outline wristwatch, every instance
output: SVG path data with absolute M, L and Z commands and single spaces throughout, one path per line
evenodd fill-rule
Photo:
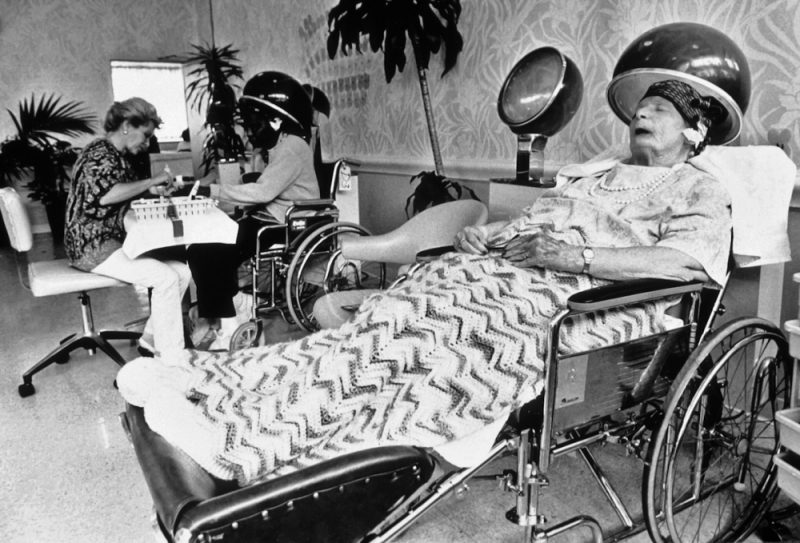
M 587 246 L 583 248 L 582 254 L 584 261 L 583 270 L 582 268 L 582 273 L 587 274 L 589 271 L 590 266 L 595 256 L 594 250 L 590 247 Z

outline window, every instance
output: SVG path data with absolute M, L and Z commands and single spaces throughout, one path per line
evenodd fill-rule
M 121 101 L 136 96 L 143 98 L 154 105 L 164 124 L 155 132 L 159 142 L 178 142 L 182 140 L 181 134 L 188 126 L 186 107 L 183 66 L 179 63 L 123 61 L 111 61 L 112 88 L 115 101 Z

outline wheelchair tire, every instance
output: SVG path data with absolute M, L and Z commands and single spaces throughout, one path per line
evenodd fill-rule
M 330 292 L 366 288 L 382 289 L 386 287 L 386 267 L 384 263 L 369 263 L 370 269 L 366 271 L 359 265 L 340 260 L 339 245 L 339 237 L 345 234 L 363 236 L 371 235 L 369 231 L 357 224 L 346 222 L 335 222 L 324 225 L 310 233 L 297 248 L 293 255 L 286 275 L 285 292 L 289 312 L 294 322 L 307 332 L 315 332 L 320 328 L 314 319 L 312 309 L 315 301 L 321 296 Z
M 741 540 L 751 534 L 778 494 L 774 456 L 781 447 L 774 412 L 789 405 L 791 386 L 788 345 L 780 329 L 764 319 L 746 317 L 729 322 L 712 334 L 694 350 L 671 386 L 663 404 L 664 418 L 652 437 L 644 469 L 642 495 L 645 520 L 651 540 L 660 542 Z
M 259 338 L 261 335 L 261 328 L 260 323 L 249 321 L 239 326 L 232 336 L 229 350 L 232 352 L 253 347 L 259 345 Z

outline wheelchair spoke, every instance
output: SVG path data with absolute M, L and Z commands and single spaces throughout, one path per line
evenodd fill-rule
M 785 339 L 775 326 L 759 318 L 734 320 L 710 336 L 696 349 L 676 379 L 665 402 L 665 420 L 651 442 L 645 492 L 649 529 L 652 537 L 658 541 L 711 541 L 744 538 L 749 534 L 777 494 L 773 456 L 779 447 L 775 419 L 775 414 L 781 401 L 788 403 L 791 376 L 787 369 L 788 351 Z M 654 514 L 663 507 L 665 511 L 664 521 Z
M 381 289 L 385 287 L 386 273 L 386 264 L 357 261 L 350 261 L 342 257 L 339 249 L 339 237 L 345 235 L 368 235 L 367 231 L 358 225 L 347 223 L 329 223 L 310 233 L 297 248 L 288 267 L 285 289 L 288 309 L 295 323 L 308 332 L 312 332 L 320 329 L 314 314 L 314 307 L 318 300 L 328 293 L 365 289 Z

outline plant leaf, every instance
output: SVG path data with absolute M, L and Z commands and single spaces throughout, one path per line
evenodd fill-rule
M 339 29 L 331 29 L 329 33 L 327 40 L 327 49 L 328 55 L 330 59 L 334 59 L 339 45 Z
M 369 34 L 369 42 L 372 52 L 377 52 L 381 47 L 384 41 L 386 28 L 386 0 L 372 0 L 374 1 L 370 4 L 371 8 L 364 17 L 364 32 Z
M 453 25 L 447 27 L 446 33 L 444 38 L 445 44 L 445 52 L 444 69 L 442 75 L 442 77 L 448 73 L 456 64 L 458 56 L 463 48 L 463 39 L 456 27 Z
M 231 79 L 243 79 L 243 71 L 239 63 L 238 55 L 240 51 L 233 48 L 232 44 L 220 46 L 190 44 L 194 52 L 186 53 L 185 64 L 197 66 L 187 73 L 192 80 L 186 87 L 186 95 L 191 107 L 200 112 L 209 101 L 213 86 L 221 82 L 239 88 Z
M 384 50 L 384 71 L 387 84 L 391 82 L 396 72 L 396 64 L 394 58 L 394 53 L 388 50 Z
M 427 47 L 430 53 L 436 54 L 439 52 L 445 30 L 445 28 L 437 16 L 428 4 L 420 7 L 420 14 L 422 21 L 421 35 L 425 38 Z
M 95 130 L 92 126 L 96 121 L 96 117 L 84 109 L 82 102 L 72 101 L 61 104 L 61 97 L 43 95 L 38 102 L 33 94 L 29 102 L 26 98 L 19 104 L 17 117 L 10 113 L 17 130 L 17 137 L 22 140 L 32 140 L 47 146 L 56 140 L 55 135 L 74 137 L 84 134 L 94 134 Z

